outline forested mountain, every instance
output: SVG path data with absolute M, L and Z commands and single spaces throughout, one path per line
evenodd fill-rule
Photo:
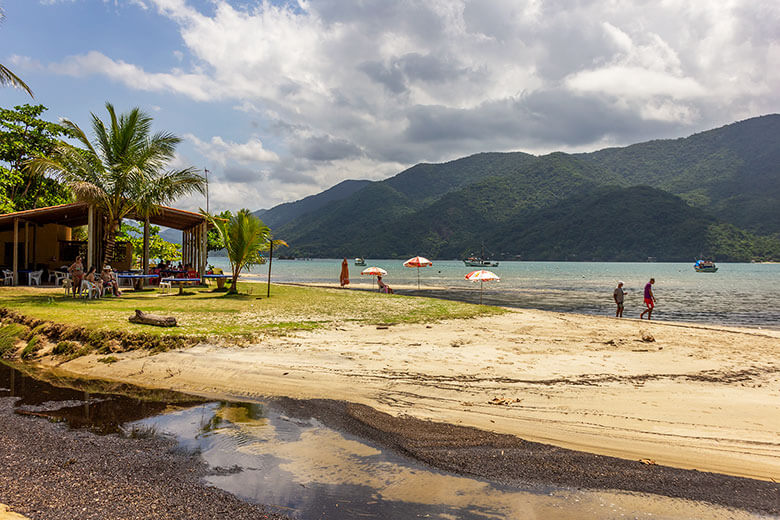
M 435 258 L 461 258 L 483 244 L 503 258 L 603 260 L 643 260 L 652 255 L 660 260 L 689 260 L 702 253 L 723 260 L 780 259 L 780 115 L 756 118 L 681 139 L 656 141 L 584 154 L 555 153 L 538 157 L 522 153 L 483 153 L 441 164 L 419 164 L 385 181 L 370 182 L 345 197 L 319 205 L 275 228 L 275 234 L 290 243 L 293 254 L 332 257 L 350 256 L 401 257 L 419 254 Z
M 265 224 L 274 229 L 275 229 L 298 217 L 320 208 L 331 202 L 341 200 L 347 197 L 371 183 L 371 181 L 365 180 L 346 180 L 318 194 L 306 197 L 300 200 L 293 202 L 281 204 L 267 210 L 259 210 L 254 212 L 255 215 L 262 219 Z
M 646 184 L 679 195 L 691 204 L 705 209 L 717 216 L 744 228 L 761 233 L 780 233 L 780 115 L 774 114 L 750 119 L 676 140 L 657 140 L 621 148 L 612 148 L 579 156 L 618 176 L 630 185 Z

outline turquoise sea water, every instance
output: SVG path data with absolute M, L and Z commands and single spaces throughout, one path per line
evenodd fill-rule
M 615 306 L 611 294 L 618 280 L 623 280 L 627 291 L 625 317 L 638 317 L 643 307 L 643 287 L 650 277 L 655 277 L 654 291 L 658 301 L 653 319 L 770 328 L 780 329 L 780 264 L 751 264 L 719 263 L 718 273 L 695 273 L 692 263 L 525 262 L 502 261 L 497 268 L 488 268 L 502 278 L 499 282 L 485 283 L 483 287 L 484 303 L 515 307 L 603 315 L 614 315 Z M 472 302 L 478 301 L 480 285 L 466 281 L 463 276 L 474 269 L 465 267 L 462 261 L 434 261 L 434 265 L 420 270 L 422 291 L 401 291 L 406 294 L 420 294 Z M 314 259 L 310 260 L 273 260 L 272 281 L 282 282 L 338 283 L 341 259 Z M 367 265 L 381 267 L 389 273 L 383 279 L 390 285 L 417 285 L 417 273 L 415 269 L 404 268 L 400 260 L 366 259 Z M 245 279 L 267 281 L 267 265 L 255 268 Z M 350 259 L 350 275 L 353 280 L 362 278 L 359 273 L 364 267 L 355 267 Z M 208 262 L 227 269 L 226 258 L 213 257 Z

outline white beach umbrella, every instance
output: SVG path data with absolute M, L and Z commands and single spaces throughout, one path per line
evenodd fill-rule
M 484 270 L 478 270 L 468 273 L 470 274 L 465 275 L 465 279 L 474 282 L 480 281 L 480 304 L 482 304 L 483 282 L 500 281 L 500 277 L 494 273 L 490 271 Z
M 417 256 L 410 259 L 403 263 L 404 266 L 410 268 L 417 268 L 418 286 L 418 291 L 420 287 L 419 267 L 428 267 L 433 265 L 431 261 L 423 257 Z

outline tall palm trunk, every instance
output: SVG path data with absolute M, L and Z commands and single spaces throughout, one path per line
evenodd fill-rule
M 237 293 L 237 280 L 239 276 L 240 272 L 240 268 L 236 268 L 238 269 L 233 269 L 232 278 L 232 283 L 231 287 L 228 291 L 228 293 Z
M 110 221 L 106 227 L 104 238 L 104 253 L 102 265 L 104 266 L 108 264 L 113 260 L 116 240 L 116 235 L 119 228 L 119 223 L 116 221 Z

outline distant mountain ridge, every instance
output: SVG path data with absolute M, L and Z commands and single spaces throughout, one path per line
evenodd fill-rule
M 478 154 L 441 164 L 418 164 L 385 181 L 348 181 L 317 195 L 269 210 L 260 217 L 291 245 L 292 254 L 325 257 L 361 256 L 398 258 L 418 254 L 435 258 L 458 258 L 474 252 L 482 242 L 503 258 L 604 260 L 687 259 L 703 254 L 724 260 L 777 259 L 780 254 L 780 114 L 750 119 L 680 139 L 660 140 L 580 154 L 554 153 L 538 157 L 520 152 Z M 266 216 L 275 211 L 273 225 Z
M 270 209 L 262 210 L 258 210 L 252 213 L 262 219 L 265 224 L 274 229 L 298 217 L 322 207 L 333 201 L 341 200 L 347 197 L 371 183 L 371 181 L 365 180 L 346 180 L 318 194 L 306 197 L 297 201 L 278 205 Z

